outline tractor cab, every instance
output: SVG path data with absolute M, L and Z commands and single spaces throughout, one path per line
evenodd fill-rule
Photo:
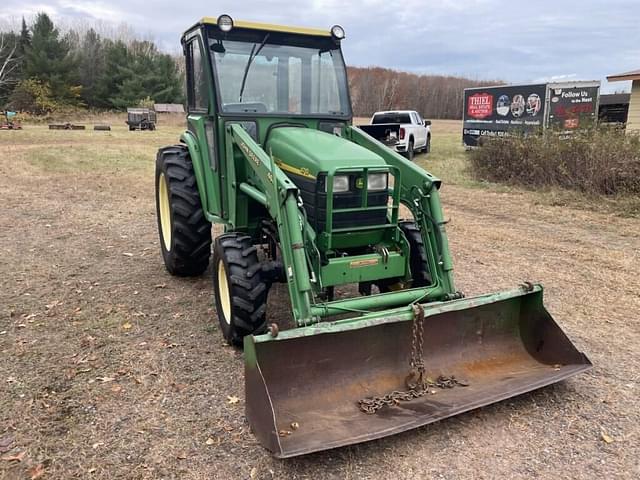
M 317 238 L 318 248 L 309 248 L 310 260 L 318 270 L 324 269 L 333 274 L 318 276 L 318 291 L 356 280 L 367 292 L 374 280 L 396 279 L 385 283 L 396 283 L 408 270 L 408 245 L 398 229 L 399 181 L 394 181 L 400 171 L 377 154 L 345 138 L 352 116 L 346 69 L 340 46 L 345 31 L 337 25 L 328 30 L 278 26 L 233 20 L 227 14 L 214 19 L 205 18 L 186 33 L 183 40 L 187 61 L 189 112 L 189 126 L 195 133 L 201 129 L 208 133 L 210 162 L 205 175 L 210 175 L 209 206 L 213 213 L 227 221 L 233 229 L 240 229 L 256 237 L 269 213 L 249 195 L 246 201 L 231 205 L 224 194 L 231 167 L 216 159 L 224 157 L 227 127 L 238 124 L 298 189 L 310 234 Z M 250 186 L 263 187 L 255 171 L 234 167 L 236 178 Z M 347 265 L 354 260 L 373 267 L 353 275 Z M 384 266 L 380 260 L 380 251 L 386 252 Z

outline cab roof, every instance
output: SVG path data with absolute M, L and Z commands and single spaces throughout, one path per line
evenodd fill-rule
M 331 37 L 331 33 L 330 29 L 321 29 L 304 27 L 288 26 L 264 23 L 240 20 L 233 19 L 234 28 L 241 28 L 289 33 L 316 36 L 324 36 Z M 217 25 L 218 17 L 203 17 L 198 24 L 209 25 Z

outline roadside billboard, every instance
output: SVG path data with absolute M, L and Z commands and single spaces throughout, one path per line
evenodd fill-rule
M 572 85 L 564 86 L 561 84 L 549 84 L 549 95 L 550 99 L 547 126 L 554 129 L 564 131 L 570 131 L 579 128 L 583 128 L 594 124 L 597 119 L 598 106 L 599 86 L 580 86 Z
M 465 89 L 464 94 L 463 129 L 463 145 L 473 147 L 480 145 L 484 138 L 499 137 L 516 132 L 528 134 L 539 132 L 548 127 L 566 132 L 592 124 L 597 118 L 599 91 L 599 82 L 574 82 L 566 83 L 520 85 L 511 85 Z

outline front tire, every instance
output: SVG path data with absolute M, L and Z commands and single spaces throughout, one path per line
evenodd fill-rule
M 174 276 L 196 276 L 202 274 L 208 267 L 211 250 L 211 224 L 204 215 L 191 160 L 186 147 L 179 145 L 159 150 L 156 161 L 156 210 L 161 250 L 166 269 Z
M 427 252 L 423 242 L 422 235 L 418 226 L 414 221 L 402 221 L 397 224 L 405 236 L 409 245 L 409 265 L 411 272 L 411 279 L 407 282 L 401 278 L 381 280 L 375 283 L 381 293 L 408 288 L 426 287 L 432 284 L 432 279 L 429 268 Z
M 427 139 L 424 149 L 424 153 L 426 154 L 429 154 L 431 150 L 431 136 L 429 135 L 428 134 Z
M 213 261 L 213 281 L 217 314 L 223 336 L 230 345 L 241 346 L 245 336 L 252 334 L 260 334 L 266 332 L 266 310 L 268 290 L 268 284 L 262 279 L 262 269 L 257 254 L 256 247 L 252 244 L 251 237 L 237 232 L 225 234 L 217 237 L 214 244 Z

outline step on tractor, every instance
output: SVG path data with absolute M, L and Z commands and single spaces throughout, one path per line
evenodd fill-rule
M 454 285 L 452 262 L 440 198 L 441 180 L 353 126 L 346 68 L 340 46 L 346 34 L 339 25 L 327 30 L 280 26 L 242 21 L 224 15 L 200 20 L 181 37 L 187 65 L 188 126 L 178 144 L 158 150 L 155 181 L 160 246 L 167 271 L 175 276 L 197 276 L 211 268 L 216 310 L 222 334 L 228 343 L 244 347 L 246 416 L 257 439 L 278 457 L 289 457 L 374 439 L 411 429 L 563 380 L 592 366 L 586 356 L 578 351 L 545 309 L 541 285 L 526 283 L 512 290 L 466 298 Z M 285 283 L 289 296 L 284 312 L 267 311 L 267 297 L 276 283 Z M 212 223 L 224 232 L 212 239 Z

